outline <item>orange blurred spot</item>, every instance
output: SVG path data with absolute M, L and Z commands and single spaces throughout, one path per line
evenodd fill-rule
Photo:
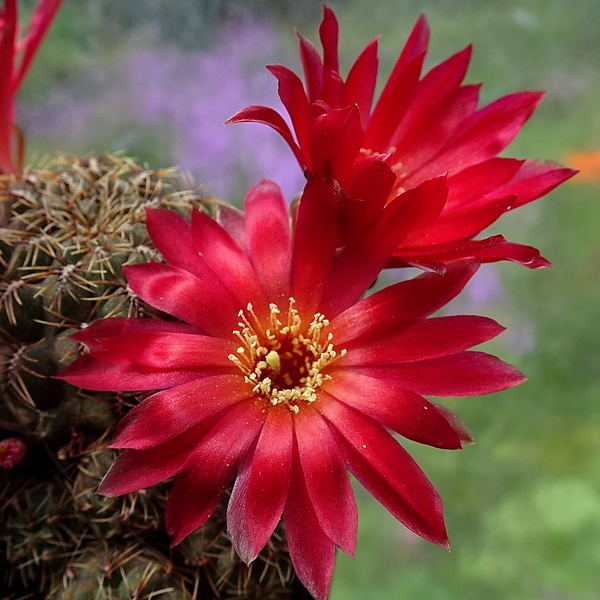
M 600 185 L 600 149 L 593 151 L 567 152 L 564 155 L 564 162 L 570 167 L 578 170 L 580 172 L 571 181 L 574 183 L 587 183 Z

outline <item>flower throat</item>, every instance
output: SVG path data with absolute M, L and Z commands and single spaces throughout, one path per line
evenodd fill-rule
M 322 314 L 316 313 L 307 327 L 303 327 L 302 320 L 294 306 L 295 300 L 290 297 L 287 313 L 283 315 L 276 304 L 269 304 L 268 327 L 263 326 L 254 312 L 252 304 L 248 304 L 246 311 L 241 310 L 238 314 L 241 320 L 237 325 L 241 328 L 232 333 L 243 343 L 237 350 L 238 356 L 232 354 L 228 357 L 244 374 L 246 382 L 253 385 L 252 391 L 264 397 L 273 405 L 285 404 L 295 413 L 299 412 L 301 402 L 313 402 L 317 399 L 316 389 L 331 376 L 320 372 L 339 357 L 346 355 L 346 349 L 336 353 L 331 342 L 333 337 L 330 332 L 323 340 L 323 329 L 330 323 Z

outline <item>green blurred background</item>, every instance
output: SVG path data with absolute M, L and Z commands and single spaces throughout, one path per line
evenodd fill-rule
M 514 264 L 484 265 L 479 277 L 452 310 L 487 314 L 509 328 L 489 349 L 519 367 L 531 380 L 516 389 L 480 398 L 449 400 L 445 403 L 464 419 L 477 443 L 455 453 L 406 444 L 444 498 L 452 552 L 429 545 L 405 530 L 362 489 L 358 489 L 360 524 L 357 558 L 338 556 L 331 600 L 535 600 L 598 600 L 600 592 L 600 165 L 597 159 L 596 182 L 576 178 L 545 198 L 506 216 L 489 231 L 539 248 L 555 268 L 533 272 Z M 293 26 L 316 42 L 320 2 L 181 0 L 66 0 L 23 89 L 19 105 L 19 123 L 27 134 L 29 155 L 35 161 L 58 150 L 77 153 L 122 149 L 156 167 L 179 162 L 212 191 L 239 203 L 245 188 L 267 175 L 283 185 L 288 197 L 301 185 L 296 166 L 271 131 L 254 125 L 221 126 L 223 119 L 249 103 L 276 103 L 275 82 L 261 65 L 278 61 L 298 69 Z M 468 82 L 483 82 L 482 104 L 521 89 L 547 89 L 546 99 L 505 155 L 565 161 L 567 152 L 595 152 L 600 146 L 600 3 L 596 0 L 426 0 L 331 1 L 340 21 L 342 61 L 346 68 L 371 38 L 380 33 L 380 83 L 384 81 L 418 14 L 426 13 L 432 30 L 428 68 L 472 42 L 474 51 Z M 34 2 L 22 2 L 26 14 Z

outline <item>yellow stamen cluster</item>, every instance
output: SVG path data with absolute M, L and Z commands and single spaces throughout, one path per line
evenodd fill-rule
M 262 324 L 254 311 L 252 304 L 248 304 L 246 311 L 240 311 L 239 316 L 241 320 L 238 324 L 240 328 L 232 333 L 242 342 L 237 351 L 238 356 L 231 354 L 228 358 L 241 369 L 247 383 L 253 384 L 252 391 L 264 397 L 273 405 L 285 404 L 295 413 L 299 412 L 298 401 L 313 402 L 317 399 L 316 389 L 331 376 L 320 372 L 328 365 L 338 358 L 345 355 L 346 351 L 335 352 L 332 342 L 331 332 L 322 340 L 323 330 L 330 322 L 320 313 L 315 314 L 308 327 L 303 327 L 302 320 L 294 306 L 295 300 L 290 298 L 286 316 L 282 314 L 276 303 L 268 305 L 270 310 L 266 329 Z

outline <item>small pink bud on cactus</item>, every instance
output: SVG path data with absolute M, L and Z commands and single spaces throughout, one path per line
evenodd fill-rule
M 26 447 L 24 443 L 18 439 L 14 438 L 8 438 L 0 441 L 0 468 L 10 469 L 12 468 L 22 461 L 26 451 Z

